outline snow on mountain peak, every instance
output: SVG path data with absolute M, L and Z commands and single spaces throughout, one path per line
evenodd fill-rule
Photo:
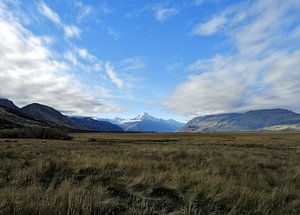
M 134 117 L 133 120 L 142 120 L 145 119 L 143 120 L 147 119 L 151 120 L 156 119 L 154 117 L 145 112 L 140 113 L 137 117 L 136 115 L 135 119 Z

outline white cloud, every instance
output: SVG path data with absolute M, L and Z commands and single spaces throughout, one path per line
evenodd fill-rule
M 62 28 L 66 37 L 79 37 L 80 33 L 81 33 L 80 29 L 76 26 L 72 25 L 67 25 L 62 22 L 61 19 L 58 14 L 53 11 L 46 3 L 42 2 L 38 3 L 38 9 L 40 13 L 58 26 Z
M 64 25 L 63 27 L 65 36 L 68 37 L 79 37 L 81 33 L 80 29 L 76 26 L 72 25 Z
M 188 66 L 187 70 L 193 72 L 205 72 L 213 70 L 220 70 L 227 65 L 232 62 L 233 59 L 229 57 L 225 57 L 221 55 L 217 55 L 210 59 L 199 59 L 195 61 L 195 62 Z
M 72 66 L 72 70 L 80 71 L 82 72 L 83 71 L 89 73 L 94 72 L 98 72 L 103 71 L 103 61 L 99 60 L 93 55 L 88 52 L 89 51 L 84 48 L 79 48 L 75 46 L 76 47 L 72 50 L 69 50 L 64 53 L 63 55 L 64 59 L 71 63 L 73 67 Z
M 0 38 L 0 72 L 0 97 L 5 97 L 16 101 L 18 105 L 23 105 L 34 102 L 50 105 L 60 110 L 69 111 L 74 114 L 98 114 L 103 112 L 120 111 L 121 107 L 110 102 L 106 102 L 98 95 L 89 92 L 87 87 L 82 84 L 71 72 L 71 67 L 67 62 L 62 60 L 60 56 L 56 56 L 51 50 L 43 37 L 37 37 L 21 25 L 20 23 L 4 4 L 0 2 L 0 27 L 1 31 Z M 71 61 L 74 61 L 71 54 L 64 56 Z
M 115 64 L 117 70 L 120 75 L 121 79 L 126 83 L 126 90 L 130 90 L 128 91 L 135 90 L 141 86 L 144 80 L 143 76 L 144 70 L 147 66 L 146 62 L 146 58 L 141 56 L 134 56 L 136 57 L 132 57 L 126 58 Z
M 214 34 L 223 32 L 224 30 L 234 26 L 244 21 L 246 17 L 246 15 L 251 13 L 249 10 L 250 5 L 246 2 L 243 2 L 236 5 L 227 8 L 223 11 L 205 22 L 201 22 L 196 25 L 193 29 L 191 33 L 192 35 L 197 36 L 195 35 L 202 36 L 209 36 Z M 232 32 L 227 32 L 230 33 Z
M 95 89 L 97 90 L 97 94 L 102 98 L 112 98 L 113 96 L 110 91 L 111 90 L 109 90 L 106 88 L 99 86 Z
M 89 53 L 86 49 L 82 48 L 78 48 L 77 50 L 80 57 L 87 60 L 91 62 L 95 62 L 96 61 L 96 57 Z
M 105 65 L 105 70 L 107 74 L 110 79 L 117 87 L 121 89 L 122 88 L 124 87 L 124 83 L 123 80 L 120 79 L 114 70 L 113 66 L 108 62 Z
M 38 6 L 39 12 L 41 13 L 50 20 L 56 24 L 60 26 L 62 25 L 60 18 L 57 14 L 53 11 L 43 2 L 41 2 Z
M 122 61 L 118 63 L 118 68 L 119 68 L 124 72 L 125 72 L 132 71 L 130 72 L 136 71 L 140 71 L 144 69 L 146 65 L 145 60 L 143 57 L 130 57 L 132 58 L 127 58 L 122 60 Z
M 207 22 L 202 24 L 202 23 L 197 25 L 193 30 L 192 33 L 194 35 L 199 35 L 208 36 L 213 34 L 220 30 L 223 27 L 227 20 L 226 19 L 224 16 L 216 16 Z
M 64 58 L 70 62 L 74 65 L 75 65 L 75 66 L 79 64 L 77 63 L 79 63 L 77 58 L 76 55 L 74 55 L 71 51 L 67 51 L 64 55 Z
M 73 71 L 77 71 L 89 73 L 94 72 L 100 72 L 104 71 L 104 62 L 100 60 L 96 59 L 98 58 L 91 54 L 90 54 L 88 50 L 84 48 L 79 48 L 75 46 L 75 49 L 66 51 L 63 55 L 64 59 L 71 63 Z
M 160 22 L 163 22 L 178 14 L 179 10 L 180 7 L 177 7 L 177 8 L 168 4 L 168 2 L 163 3 L 155 4 L 151 3 L 147 4 L 143 7 L 142 8 L 127 12 L 125 15 L 126 18 L 137 18 L 146 14 L 147 15 L 155 16 L 154 17 L 155 19 Z
M 208 59 L 199 59 L 189 66 L 188 70 L 198 73 L 189 76 L 187 80 L 177 86 L 176 90 L 169 96 L 164 104 L 166 108 L 182 113 L 189 116 L 193 116 L 216 113 L 242 111 L 265 108 L 275 108 L 279 107 L 291 109 L 295 111 L 300 111 L 300 101 L 298 98 L 300 94 L 300 36 L 296 33 L 299 28 L 299 16 L 300 2 L 291 0 L 283 2 L 279 1 L 274 1 L 271 8 L 269 1 L 256 1 L 248 5 L 243 5 L 247 10 L 230 9 L 231 13 L 225 12 L 227 21 L 217 32 L 223 32 L 233 46 L 226 56 L 226 54 L 218 54 L 212 58 Z
M 171 17 L 177 14 L 178 12 L 176 8 L 172 7 L 155 6 L 155 7 L 151 8 L 153 9 L 154 15 L 156 19 L 157 20 L 161 22 L 164 22 L 165 21 Z

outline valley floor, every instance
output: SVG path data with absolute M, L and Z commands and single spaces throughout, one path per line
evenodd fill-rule
M 300 133 L 207 133 L 203 134 L 171 133 L 160 134 L 156 133 L 79 133 L 72 135 L 74 140 L 64 140 L 0 139 L 0 214 L 170 214 L 300 214 Z

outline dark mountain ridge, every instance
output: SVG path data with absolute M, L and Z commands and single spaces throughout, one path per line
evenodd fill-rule
M 43 123 L 39 122 L 22 115 L 23 114 L 18 114 L 21 112 L 15 111 L 17 110 L 6 108 L 8 107 L 0 106 L 0 128 L 6 128 L 33 127 L 43 127 L 44 125 Z
M 5 107 L 12 110 L 19 110 L 19 108 L 11 101 L 5 98 L 0 98 L 0 106 Z
M 106 131 L 111 132 L 109 131 L 118 132 L 123 132 L 124 130 L 119 126 L 112 123 L 108 121 L 102 121 L 96 120 L 90 117 L 71 117 L 72 120 L 77 122 L 83 125 L 88 129 L 94 131 Z
M 21 111 L 22 110 L 11 101 L 7 99 L 0 99 L 0 107 L 5 108 L 6 112 L 10 112 L 8 113 L 14 114 L 20 117 L 33 121 L 38 121 L 39 123 L 43 123 L 43 121 L 37 120 L 32 117 L 29 115 Z
M 69 117 L 64 115 L 55 109 L 51 107 L 42 104 L 36 103 L 31 104 L 27 105 L 22 108 L 17 107 L 13 102 L 7 99 L 0 99 L 0 128 L 28 127 L 36 127 L 34 126 L 43 127 L 51 127 L 67 129 L 71 130 L 94 131 L 123 131 L 123 129 L 118 126 L 106 121 L 104 122 L 85 117 L 80 120 Z
M 67 128 L 74 129 L 80 129 L 85 130 L 86 128 L 82 125 L 62 114 L 58 111 L 51 107 L 37 103 L 33 103 L 33 104 L 28 105 L 20 109 L 22 113 L 23 113 L 35 119 L 35 120 L 42 121 L 50 125 Z

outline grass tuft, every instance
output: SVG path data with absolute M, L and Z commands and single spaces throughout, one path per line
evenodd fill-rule
M 300 133 L 221 133 L 193 134 L 177 133 L 169 134 L 149 133 L 145 134 L 139 133 L 122 134 L 106 133 L 81 133 L 72 135 L 72 141 L 43 140 L 39 139 L 0 139 L 0 215 L 13 214 L 41 214 L 50 215 L 55 214 L 82 215 L 99 214 L 255 214 L 300 214 Z M 10 130 L 7 134 L 15 138 L 20 135 L 20 131 Z M 50 137 L 43 133 L 42 137 Z

